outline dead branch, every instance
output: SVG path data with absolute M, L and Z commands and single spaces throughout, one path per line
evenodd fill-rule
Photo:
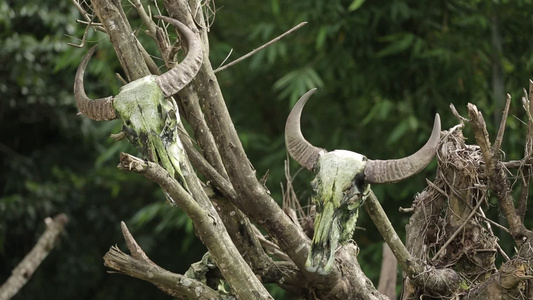
M 529 93 L 524 89 L 524 95 L 522 98 L 523 107 L 528 117 L 526 136 L 526 141 L 524 149 L 524 161 L 531 159 L 533 152 L 533 120 L 532 116 L 533 108 L 533 81 L 529 79 Z M 520 196 L 518 200 L 517 207 L 517 213 L 521 220 L 524 220 L 527 207 L 527 201 L 529 193 L 530 180 L 531 170 L 532 172 L 531 166 L 524 163 L 520 165 L 519 173 L 521 180 L 521 191 Z
M 250 222 L 248 218 L 236 207 L 231 203 L 236 201 L 237 196 L 231 184 L 216 171 L 194 147 L 191 139 L 183 128 L 179 132 L 180 137 L 186 150 L 188 156 L 198 172 L 207 178 L 213 185 L 225 198 L 221 198 L 214 193 L 210 198 L 216 206 L 217 211 L 232 239 L 239 251 L 257 274 L 263 277 L 267 273 L 276 273 L 274 262 L 268 256 L 263 249 L 260 237 L 263 237 Z
M 12 274 L 0 288 L 0 299 L 3 300 L 11 299 L 29 280 L 33 274 L 42 262 L 48 255 L 55 246 L 60 234 L 63 232 L 65 226 L 68 222 L 68 217 L 64 214 L 60 214 L 53 218 L 45 218 L 46 229 L 39 239 L 35 246 L 13 270 Z
M 82 7 L 79 1 L 80 0 L 71 0 L 71 1 L 78 10 L 82 16 L 86 19 L 86 21 L 90 22 L 91 21 L 91 17 L 89 13 Z
M 136 37 L 119 1 L 109 0 L 91 0 L 92 6 L 100 21 L 104 26 L 123 69 L 129 82 L 151 74 L 141 54 L 137 45 Z
M 507 94 L 506 102 L 499 128 L 494 144 L 492 148 L 493 153 L 495 154 L 500 152 L 502 141 L 503 143 L 503 138 L 505 130 L 505 126 L 507 119 L 511 101 L 511 95 Z
M 286 36 L 297 30 L 307 24 L 307 22 L 302 22 L 291 29 L 270 41 L 266 43 L 258 48 L 257 48 L 245 55 L 231 62 L 224 66 L 218 68 L 213 71 L 215 73 L 222 71 L 248 58 L 252 56 L 258 52 L 270 46 Z
M 379 282 L 378 287 L 378 291 L 387 296 L 392 300 L 396 300 L 396 293 L 397 271 L 397 260 L 391 250 L 387 243 L 383 243 L 382 260 Z
M 140 1 L 141 0 L 132 0 L 131 2 L 137 11 L 143 22 L 147 28 L 148 33 L 149 35 L 154 37 L 156 36 L 156 32 L 158 29 L 158 27 L 152 19 L 150 14 L 149 16 L 145 11 L 144 7 Z
M 124 253 L 117 247 L 113 245 L 104 257 L 104 264 L 108 267 L 130 276 L 149 282 L 157 286 L 169 295 L 183 299 L 223 299 L 222 295 L 200 282 L 182 275 L 170 272 L 154 264 L 128 255 Z
M 468 104 L 469 115 L 471 118 L 470 123 L 473 128 L 475 138 L 477 143 L 480 147 L 486 166 L 485 171 L 489 180 L 489 186 L 496 194 L 499 200 L 502 211 L 509 223 L 509 229 L 515 240 L 519 240 L 528 235 L 528 231 L 524 226 L 514 207 L 514 200 L 510 190 L 508 180 L 499 158 L 499 153 L 494 153 L 490 145 L 489 137 L 484 119 L 481 112 L 479 112 L 476 106 L 472 104 Z
M 132 171 L 138 173 L 155 182 L 164 190 L 191 219 L 200 238 L 209 250 L 218 266 L 223 266 L 220 269 L 224 277 L 238 296 L 246 298 L 246 295 L 256 295 L 258 299 L 272 299 L 268 293 L 251 270 L 237 250 L 218 215 L 212 206 L 202 206 L 198 203 L 191 196 L 180 184 L 177 180 L 170 176 L 167 171 L 160 166 L 158 164 L 140 159 L 128 154 L 122 153 L 118 168 L 125 171 Z M 190 183 L 189 188 L 194 188 Z
M 396 258 L 399 264 L 410 279 L 427 293 L 433 295 L 446 296 L 452 295 L 458 287 L 460 281 L 460 277 L 454 270 L 446 268 L 438 269 L 417 259 L 410 254 L 402 242 L 373 192 L 371 191 L 364 204 L 365 209 L 378 229 L 380 233 Z
M 152 283 L 165 293 L 174 297 L 185 299 L 224 299 L 225 297 L 205 284 L 192 278 L 183 275 L 170 272 L 160 267 L 150 260 L 149 258 L 132 236 L 124 222 L 121 222 L 121 229 L 128 248 L 132 256 L 127 255 L 115 246 L 111 247 L 104 257 L 104 264 L 108 267 L 130 276 Z

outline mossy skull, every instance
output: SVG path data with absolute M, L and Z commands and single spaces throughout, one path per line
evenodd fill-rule
M 177 105 L 172 96 L 193 80 L 202 65 L 203 55 L 201 42 L 189 28 L 175 19 L 159 16 L 159 18 L 174 25 L 180 32 L 187 42 L 188 53 L 182 62 L 162 75 L 150 75 L 131 82 L 122 87 L 118 95 L 93 100 L 88 98 L 84 90 L 83 76 L 88 62 L 95 51 L 94 46 L 80 63 L 75 79 L 74 90 L 75 98 L 81 113 L 94 120 L 99 121 L 109 120 L 120 118 L 123 124 L 122 131 L 127 138 L 148 160 L 158 162 L 187 189 L 180 166 L 184 161 L 184 151 L 178 136 L 179 114 Z
M 292 110 L 287 120 L 285 131 L 285 138 L 288 152 L 299 164 L 315 173 L 316 177 L 312 182 L 313 192 L 313 202 L 316 206 L 316 214 L 313 237 L 306 265 L 306 269 L 311 272 L 330 273 L 334 266 L 334 258 L 335 252 L 339 246 L 351 239 L 356 225 L 358 210 L 368 195 L 371 183 L 387 183 L 400 181 L 421 171 L 431 160 L 436 152 L 440 136 L 440 116 L 436 115 L 432 133 L 426 144 L 414 154 L 405 158 L 389 160 L 371 160 L 360 154 L 345 150 L 328 151 L 314 146 L 305 140 L 301 132 L 300 123 L 301 113 L 306 102 L 316 89 L 313 89 L 302 96 Z

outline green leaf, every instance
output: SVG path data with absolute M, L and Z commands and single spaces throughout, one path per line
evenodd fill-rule
M 280 9 L 279 0 L 271 0 L 271 7 L 272 13 L 273 15 L 278 16 L 280 13 Z
M 412 116 L 412 115 L 406 118 L 405 118 L 396 126 L 387 140 L 387 144 L 392 144 L 396 142 L 402 138 L 409 133 L 409 131 L 417 127 L 418 126 L 418 122 L 416 118 L 416 117 Z
M 360 8 L 365 1 L 366 0 L 354 0 L 350 5 L 348 8 L 348 11 L 352 12 Z
M 398 33 L 396 34 L 388 35 L 381 40 L 387 41 L 391 41 L 392 43 L 377 53 L 378 57 L 383 57 L 388 56 L 402 52 L 409 48 L 415 40 L 415 36 L 411 33 Z
M 313 88 L 319 88 L 324 86 L 324 83 L 319 75 L 314 68 L 310 67 L 304 67 L 304 68 L 295 70 L 288 73 L 284 76 L 274 83 L 274 89 L 280 91 L 279 99 L 289 98 L 292 106 L 299 98 L 299 97 L 309 90 Z
M 321 50 L 324 45 L 326 40 L 327 32 L 328 31 L 326 26 L 321 26 L 318 33 L 316 38 L 316 42 L 315 46 L 317 50 Z

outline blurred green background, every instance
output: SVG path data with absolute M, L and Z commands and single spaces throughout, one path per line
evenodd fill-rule
M 211 62 L 215 67 L 221 64 L 231 50 L 230 62 L 303 21 L 309 22 L 306 26 L 253 57 L 217 74 L 231 114 L 251 161 L 261 176 L 269 170 L 268 188 L 281 204 L 280 183 L 284 181 L 283 164 L 286 157 L 283 135 L 285 118 L 295 101 L 310 88 L 319 88 L 304 110 L 302 125 L 305 136 L 314 144 L 329 149 L 350 149 L 376 159 L 396 158 L 409 155 L 424 143 L 430 133 L 435 113 L 440 113 L 444 129 L 458 124 L 448 107 L 452 102 L 463 116 L 469 101 L 483 110 L 492 138 L 499 122 L 506 92 L 514 96 L 503 147 L 507 159 L 519 159 L 524 151 L 525 117 L 519 100 L 533 72 L 533 18 L 531 0 L 499 1 L 327 0 L 216 1 L 216 17 L 210 30 Z M 195 237 L 191 223 L 179 209 L 169 209 L 156 185 L 138 176 L 116 170 L 120 151 L 139 153 L 125 142 L 113 142 L 108 135 L 121 129 L 117 121 L 98 123 L 78 116 L 72 91 L 74 75 L 79 62 L 90 46 L 99 43 L 99 49 L 86 74 L 86 88 L 92 96 L 106 96 L 117 92 L 120 85 L 114 74 L 122 72 L 107 37 L 90 30 L 85 49 L 70 48 L 66 43 L 78 43 L 86 27 L 75 22 L 80 16 L 70 1 L 8 1 L 0 1 L 0 281 L 5 281 L 14 267 L 33 246 L 44 229 L 43 218 L 65 212 L 70 219 L 65 236 L 15 299 L 168 299 L 150 284 L 121 275 L 106 273 L 102 258 L 111 245 L 117 244 L 125 251 L 119 224 L 122 219 L 154 262 L 169 270 L 182 273 L 203 255 L 205 248 Z M 409 207 L 415 194 L 425 188 L 425 178 L 432 179 L 436 166 L 434 161 L 422 174 L 398 184 L 373 187 L 401 236 L 409 215 L 398 213 L 398 206 Z M 377 284 L 382 240 L 365 213 L 361 213 L 355 238 L 361 249 L 359 259 L 366 274 Z M 308 203 L 312 175 L 305 170 L 295 178 L 295 189 L 304 206 Z M 158 55 L 128 1 L 123 1 L 124 8 L 147 49 Z M 503 235 L 505 250 L 512 251 L 512 241 Z M 488 214 L 498 218 L 497 206 L 491 206 Z M 273 289 L 276 300 L 286 298 L 281 291 Z M 296 162 L 291 162 L 293 173 L 298 169 Z M 467 127 L 465 134 L 473 142 Z

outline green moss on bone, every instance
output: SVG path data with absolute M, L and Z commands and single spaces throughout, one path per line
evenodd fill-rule
M 123 86 L 118 94 L 114 99 L 113 104 L 116 111 L 122 120 L 125 134 L 129 141 L 148 159 L 159 163 L 169 174 L 177 179 L 186 187 L 180 165 L 184 161 L 185 155 L 183 148 L 178 136 L 177 129 L 179 118 L 178 109 L 174 100 L 165 98 L 161 90 L 155 80 L 157 76 L 147 76 Z
M 314 234 L 306 265 L 307 270 L 327 274 L 332 270 L 334 263 L 334 254 L 337 246 L 347 242 L 352 236 L 355 229 L 358 213 L 358 209 L 368 194 L 369 186 L 361 187 L 365 190 L 359 190 L 355 183 L 356 176 L 361 176 L 366 166 L 366 158 L 358 153 L 342 150 L 336 150 L 320 156 L 318 162 L 317 175 L 313 183 L 316 189 L 316 194 L 313 198 L 313 202 L 317 205 L 317 214 L 315 220 Z

